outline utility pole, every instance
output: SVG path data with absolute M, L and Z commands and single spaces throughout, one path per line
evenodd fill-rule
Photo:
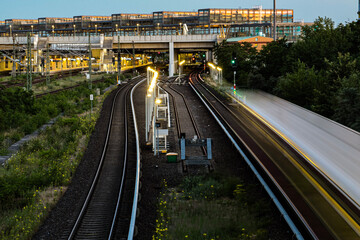
M 16 43 L 15 52 L 16 58 L 19 58 L 16 67 L 18 67 L 14 70 L 16 70 L 16 75 L 20 75 L 21 73 L 21 69 L 20 65 L 19 65 L 21 61 L 21 57 L 19 53 L 19 40 L 17 40 Z M 14 35 L 17 36 L 17 35 L 18 34 Z
M 89 32 L 89 76 L 88 74 L 90 84 L 89 88 L 92 89 L 91 74 L 92 61 L 92 57 L 91 42 L 91 37 Z
M 236 95 L 236 71 L 234 71 L 234 88 L 233 86 L 234 95 Z
M 117 64 L 118 72 L 118 77 L 117 75 L 118 80 L 118 84 L 121 84 L 121 77 L 120 79 L 121 71 L 121 59 L 120 44 L 120 36 L 118 32 L 118 57 L 117 55 L 118 61 L 118 66 Z
M 16 57 L 15 42 L 15 36 L 13 36 L 13 60 L 14 58 L 12 69 L 12 77 L 16 77 Z
M 273 2 L 274 6 L 273 13 L 273 22 L 274 20 L 273 27 L 273 37 L 275 42 L 276 40 L 276 0 L 272 0 L 275 2 Z
M 30 33 L 28 33 L 27 38 L 27 89 L 28 91 L 31 90 L 32 86 L 32 65 L 31 61 L 32 57 L 31 50 L 31 38 Z
M 49 49 L 49 41 L 47 41 L 46 48 L 47 49 L 46 56 L 46 84 L 47 86 L 50 82 L 50 64 Z
M 135 52 L 134 41 L 132 41 L 133 55 L 133 63 L 132 61 L 133 69 L 132 67 L 133 76 L 135 76 Z

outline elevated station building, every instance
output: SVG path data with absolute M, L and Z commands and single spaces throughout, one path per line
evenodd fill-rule
M 125 13 L 113 14 L 110 16 L 75 16 L 72 18 L 58 18 L 50 17 L 34 19 L 10 19 L 0 22 L 0 37 L 19 36 L 24 36 L 28 33 L 36 34 L 40 36 L 85 36 L 89 34 L 94 35 L 114 36 L 118 35 L 125 36 L 135 36 L 164 35 L 187 34 L 191 35 L 202 34 L 222 34 L 225 38 L 236 37 L 253 36 L 260 35 L 266 37 L 271 37 L 271 31 L 273 23 L 273 9 L 264 9 L 260 6 L 255 8 L 241 9 L 200 9 L 197 11 L 159 11 L 148 14 L 143 14 L 137 13 L 133 14 Z M 298 22 L 294 21 L 294 11 L 291 9 L 276 9 L 277 37 L 281 38 L 285 36 L 290 41 L 296 41 L 299 37 L 301 33 L 301 27 L 311 23 Z

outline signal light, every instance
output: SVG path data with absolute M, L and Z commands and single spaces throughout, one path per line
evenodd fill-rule
M 236 53 L 234 51 L 232 54 L 231 64 L 234 69 L 237 65 L 236 57 Z

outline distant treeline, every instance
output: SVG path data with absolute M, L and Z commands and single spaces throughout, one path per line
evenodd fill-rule
M 286 39 L 271 42 L 258 53 L 249 43 L 234 44 L 222 43 L 216 46 L 215 53 L 219 65 L 223 67 L 223 76 L 230 81 L 233 79 L 233 71 L 237 70 L 237 86 L 260 89 L 278 96 L 334 120 L 360 132 L 360 21 L 334 26 L 334 22 L 328 18 L 318 18 L 313 25 L 303 27 L 302 40 L 295 43 L 287 43 Z M 236 67 L 232 66 L 231 61 L 236 53 Z

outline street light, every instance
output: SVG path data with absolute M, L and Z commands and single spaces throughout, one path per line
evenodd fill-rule
M 75 35 L 76 30 L 75 32 L 76 25 L 74 24 L 73 26 L 74 30 L 74 37 Z
M 97 36 L 97 25 L 95 25 L 95 36 Z
M 116 31 L 118 34 L 118 24 L 114 25 L 116 26 Z
M 179 31 L 179 35 L 181 35 L 181 29 L 182 31 L 181 27 L 182 23 L 180 21 L 179 26 L 180 26 Z
M 157 105 L 161 104 L 162 100 L 160 98 L 156 98 L 155 102 Z
M 155 87 L 157 78 L 158 78 L 158 72 L 153 69 L 149 67 L 148 66 L 148 70 L 154 73 L 153 78 L 151 81 L 150 85 L 148 89 L 148 92 L 151 93 L 152 93 Z
M 31 25 L 31 30 L 32 28 L 31 32 L 32 30 L 32 36 L 33 34 L 33 25 Z
M 147 93 L 145 100 L 145 122 L 146 140 L 147 143 L 148 139 L 148 134 L 150 131 L 150 126 L 152 113 L 154 113 L 154 111 L 155 105 L 154 107 L 156 91 L 154 93 L 154 89 L 156 85 L 156 81 L 158 76 L 158 72 L 153 69 L 149 67 L 147 69 L 147 84 L 148 88 Z
M 160 32 L 160 28 L 159 27 L 160 23 L 157 23 L 158 34 L 156 35 L 161 35 L 159 34 Z
M 222 85 L 222 69 L 219 67 L 217 67 L 218 73 L 219 84 Z
M 220 67 L 216 67 L 213 63 L 209 62 L 208 61 L 208 66 L 211 67 L 210 70 L 211 77 L 214 78 L 214 70 L 217 71 L 217 79 L 219 82 L 219 84 L 222 84 L 222 69 Z
M 9 35 L 12 37 L 12 25 L 9 25 L 10 31 Z
M 54 25 L 52 25 L 52 32 L 54 38 Z
M 139 23 L 137 23 L 137 31 L 138 35 L 140 35 L 139 28 Z

